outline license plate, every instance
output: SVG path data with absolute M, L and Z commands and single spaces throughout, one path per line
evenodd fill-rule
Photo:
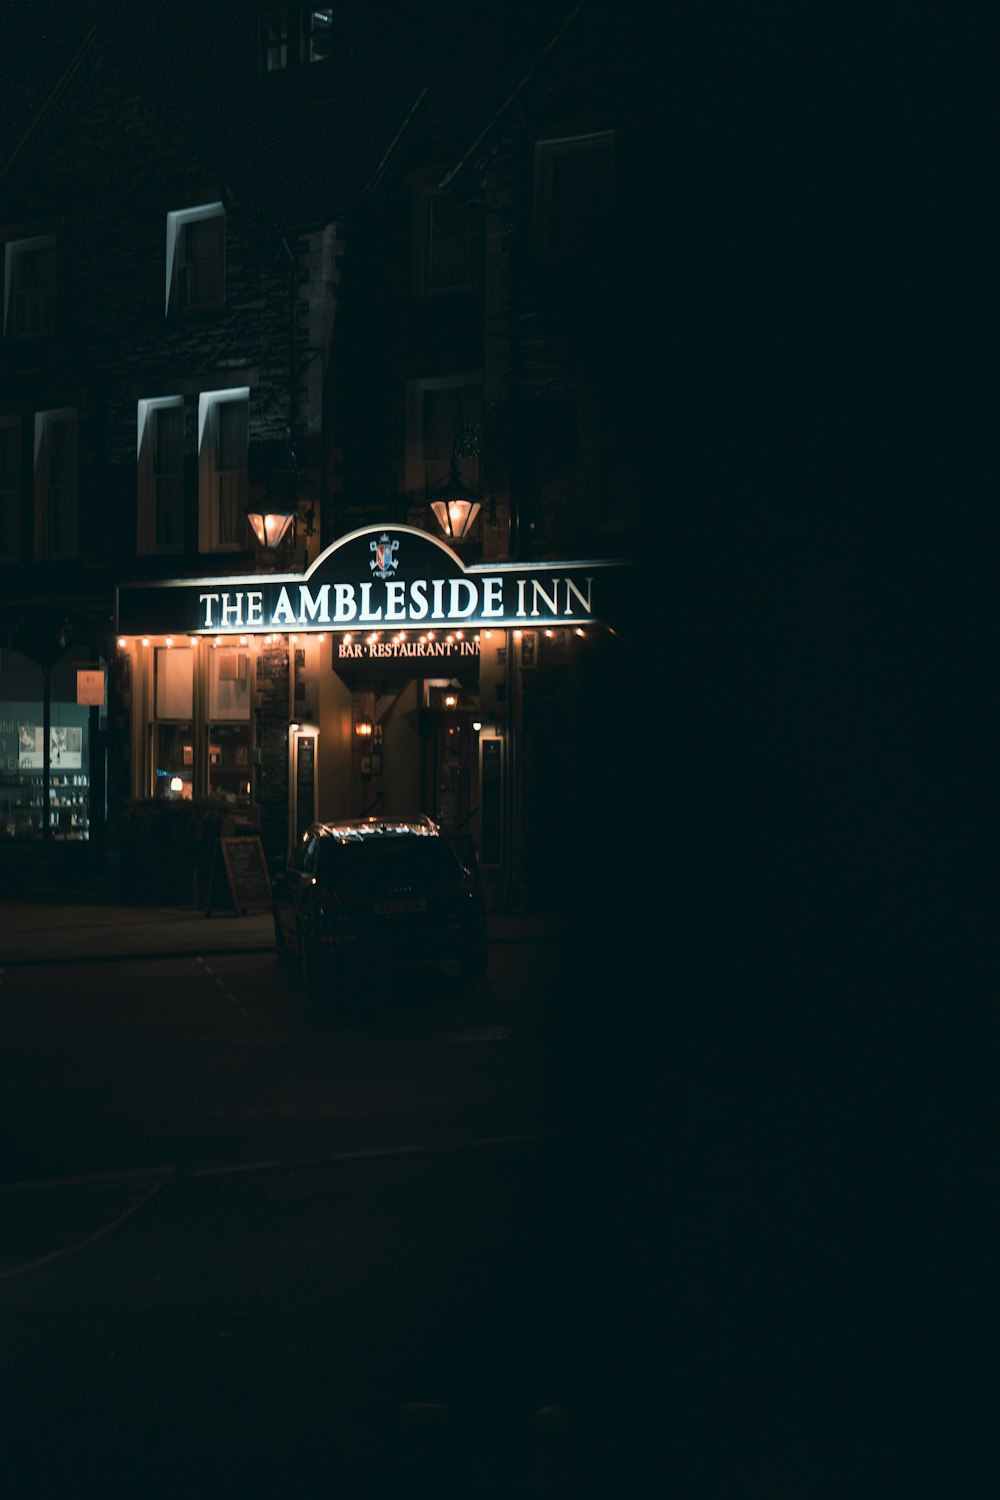
M 427 911 L 427 901 L 423 898 L 408 898 L 373 903 L 375 915 L 394 915 Z

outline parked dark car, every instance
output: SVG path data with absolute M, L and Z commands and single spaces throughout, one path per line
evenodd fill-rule
M 297 964 L 305 989 L 317 998 L 349 1002 L 359 977 L 376 977 L 388 969 L 427 962 L 456 964 L 461 975 L 471 980 L 481 977 L 487 968 L 487 913 L 475 858 L 466 858 L 428 817 L 394 819 L 371 817 L 310 825 L 286 866 L 272 881 L 275 936 L 278 957 L 287 964 Z

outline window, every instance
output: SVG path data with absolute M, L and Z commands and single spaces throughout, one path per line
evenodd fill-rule
M 261 19 L 261 54 L 263 71 L 267 73 L 285 70 L 288 65 L 288 14 L 286 6 L 265 12 Z
M 612 210 L 614 182 L 614 136 L 613 131 L 583 136 L 538 142 L 535 149 L 535 216 L 536 248 L 546 260 L 586 259 L 606 249 Z
M 4 292 L 4 324 L 6 336 L 10 338 L 26 338 L 52 334 L 55 326 L 56 296 L 56 242 L 54 234 L 8 242 L 6 249 Z
M 181 396 L 143 401 L 138 402 L 137 477 L 138 508 L 137 519 L 138 551 L 143 554 L 181 551 L 184 539 L 184 405 Z
M 198 208 L 168 213 L 167 218 L 167 263 L 166 298 L 168 314 L 212 309 L 224 306 L 226 221 L 222 203 L 215 203 Z
M 209 794 L 228 802 L 248 805 L 251 793 L 249 715 L 246 723 L 212 723 L 209 727 Z
M 0 838 L 41 839 L 43 835 L 45 790 L 43 776 L 46 675 L 42 667 L 25 655 L 6 647 L 0 651 Z
M 333 8 L 308 8 L 305 13 L 304 44 L 304 59 L 309 63 L 326 61 L 332 56 L 334 12 Z
M 248 450 L 249 388 L 243 388 L 203 394 L 199 398 L 199 546 L 201 551 L 232 551 L 244 549 L 248 544 L 248 524 L 244 513 L 248 498 Z
M 21 472 L 21 421 L 19 416 L 0 418 L 0 562 L 17 562 L 20 557 Z
M 247 652 L 222 648 L 208 652 L 209 670 L 209 712 L 213 720 L 249 720 L 251 696 L 251 676 L 249 668 L 249 656 Z
M 76 558 L 77 548 L 78 420 L 78 414 L 73 408 L 35 414 L 35 559 L 40 561 Z
M 192 727 L 194 680 L 194 651 L 186 647 L 156 647 L 154 654 L 154 712 L 152 725 L 152 792 L 155 798 L 191 799 L 193 787 L 193 741 Z
M 450 193 L 424 189 L 418 195 L 420 208 L 419 245 L 420 261 L 418 275 L 420 292 L 425 294 L 477 286 L 479 279 L 480 253 L 480 220 L 477 210 L 458 204 Z
M 209 792 L 226 800 L 247 803 L 251 794 L 250 745 L 250 722 L 252 698 L 252 676 L 248 652 L 222 648 L 207 651 L 205 657 L 208 667 L 209 755 Z
M 482 386 L 480 375 L 450 376 L 407 382 L 407 427 L 406 488 L 409 494 L 422 499 L 449 478 L 454 440 L 460 429 L 467 426 L 480 426 L 482 419 Z M 466 484 L 475 487 L 480 484 L 480 459 L 460 457 L 459 475 Z

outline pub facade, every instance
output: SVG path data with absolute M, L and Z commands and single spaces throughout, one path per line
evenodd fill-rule
M 48 885 L 197 900 L 203 834 L 230 823 L 259 832 L 270 860 L 282 860 L 305 819 L 421 811 L 474 845 L 502 900 L 539 899 L 566 807 L 565 778 L 583 739 L 620 706 L 594 700 L 595 660 L 633 649 L 625 575 L 637 547 L 621 373 L 614 358 L 610 237 L 615 112 L 603 7 L 552 3 L 507 28 L 491 6 L 471 4 L 466 19 L 487 69 L 441 70 L 438 38 L 415 22 L 403 39 L 333 35 L 354 12 L 291 6 L 287 44 L 276 49 L 256 5 L 233 6 L 234 43 L 245 18 L 244 80 L 227 94 L 211 55 L 193 50 L 188 17 L 157 16 L 154 49 L 183 49 L 185 68 L 150 72 L 147 52 L 124 46 L 113 16 L 99 17 L 19 138 L 2 144 L 3 335 L 0 339 L 0 885 L 14 892 Z M 305 45 L 320 23 L 330 47 Z
M 391 526 L 364 528 L 336 541 L 303 573 L 231 575 L 121 586 L 117 593 L 115 662 L 119 681 L 129 683 L 132 796 L 181 804 L 213 798 L 228 809 L 232 822 L 260 832 L 269 861 L 279 864 L 308 824 L 317 819 L 426 813 L 457 839 L 469 841 L 497 901 L 514 900 L 523 889 L 525 750 L 546 724 L 543 765 L 558 768 L 581 727 L 573 686 L 580 656 L 604 650 L 627 607 L 628 567 L 615 562 L 466 565 L 452 548 L 415 527 Z M 550 837 L 538 841 L 549 859 L 561 816 L 554 787 L 538 813 Z M 529 799 L 538 793 L 537 781 L 528 778 Z

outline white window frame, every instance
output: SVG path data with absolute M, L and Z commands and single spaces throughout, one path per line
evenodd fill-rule
M 199 551 L 204 552 L 234 552 L 246 550 L 249 545 L 249 528 L 243 510 L 248 498 L 249 437 L 249 387 L 245 386 L 199 394 L 198 417 L 199 492 Z M 219 461 L 219 438 L 218 409 L 221 403 L 238 400 L 245 403 L 247 410 L 247 456 L 242 471 L 244 478 L 242 489 L 246 497 L 242 504 L 237 504 L 236 526 L 237 538 L 224 540 L 221 535 L 220 482 L 223 476 Z
M 157 541 L 157 525 L 159 517 L 157 476 L 154 460 L 154 427 L 162 410 L 180 410 L 183 418 L 185 400 L 181 395 L 161 398 L 141 399 L 137 404 L 137 552 L 142 555 L 179 553 L 183 551 L 184 539 L 184 445 L 182 436 L 180 473 L 181 493 L 180 538 L 174 543 L 161 543 Z
M 302 62 L 307 66 L 332 60 L 333 54 L 334 32 L 336 21 L 336 7 L 330 6 L 323 7 L 307 6 L 301 9 Z M 329 35 L 330 49 L 324 56 L 312 56 L 312 45 L 314 33 L 313 26 L 314 17 L 318 14 L 329 15 Z
M 165 311 L 167 316 L 215 310 L 224 307 L 226 294 L 226 251 L 227 229 L 225 208 L 220 200 L 194 208 L 172 211 L 167 214 Z M 182 303 L 179 288 L 179 279 L 183 269 L 180 254 L 183 247 L 183 236 L 188 225 L 208 219 L 221 219 L 223 224 L 220 282 L 220 295 L 217 300 Z
M 37 289 L 40 296 L 48 296 L 50 300 L 43 326 L 28 329 L 24 327 L 20 309 L 22 267 L 24 258 L 33 251 L 50 248 L 57 253 L 57 240 L 54 232 L 7 241 L 4 268 L 4 330 L 6 338 L 25 339 L 50 336 L 55 330 L 58 277 L 58 260 L 50 288 Z
M 551 243 L 553 170 L 556 161 L 570 154 L 610 147 L 613 155 L 615 147 L 615 131 L 602 131 L 568 137 L 547 139 L 536 142 L 534 170 L 534 223 L 536 252 L 544 259 L 551 259 L 555 253 Z
M 430 492 L 450 476 L 450 451 L 445 459 L 434 461 L 425 459 L 424 428 L 424 398 L 428 391 L 462 388 L 476 388 L 480 393 L 480 421 L 481 425 L 483 376 L 481 371 L 447 376 L 429 377 L 407 381 L 405 397 L 406 429 L 404 468 L 405 492 L 417 501 L 424 501 Z M 462 458 L 459 463 L 460 476 L 466 484 L 481 486 L 481 460 Z M 428 476 L 427 467 L 430 462 L 441 463 L 441 472 Z
M 34 482 L 35 516 L 34 554 L 36 561 L 72 560 L 77 557 L 79 483 L 79 414 L 77 408 L 61 408 L 36 413 L 34 437 Z M 72 476 L 67 499 L 66 534 L 59 546 L 54 535 L 53 491 L 50 479 L 53 429 L 61 423 L 72 426 Z
M 21 481 L 23 460 L 22 443 L 22 421 L 19 414 L 0 416 L 0 432 L 12 432 L 16 463 L 13 489 L 0 489 L 0 519 L 7 510 L 11 516 L 10 529 L 12 544 L 7 550 L 3 549 L 4 526 L 0 523 L 0 563 L 20 562 L 21 512 Z M 0 470 L 0 483 L 4 477 Z

